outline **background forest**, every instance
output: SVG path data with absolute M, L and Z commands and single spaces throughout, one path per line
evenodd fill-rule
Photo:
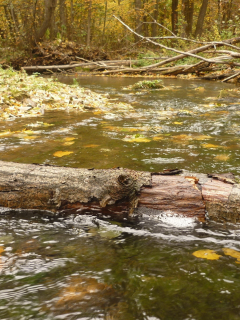
M 181 41 L 172 38 L 171 31 L 180 37 L 199 38 L 204 41 L 223 40 L 240 35 L 240 0 L 112 0 L 0 0 L 0 48 L 12 46 L 23 49 L 30 48 L 43 40 L 74 41 L 84 46 L 102 47 L 105 51 L 129 49 L 134 42 L 138 46 L 144 46 L 144 41 L 137 36 L 127 31 L 125 27 L 112 16 L 115 15 L 138 33 L 148 37 L 170 37 L 158 41 L 164 41 L 167 45 L 182 46 Z

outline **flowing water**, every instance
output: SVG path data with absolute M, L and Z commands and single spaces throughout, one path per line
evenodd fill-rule
M 1 208 L 0 232 L 0 319 L 65 319 L 69 320 L 82 319 L 127 320 L 240 319 L 240 231 L 239 226 L 217 224 L 212 222 L 205 225 L 191 219 L 165 215 L 154 216 L 154 220 L 144 216 L 136 223 L 110 221 L 92 216 L 90 211 L 88 216 L 53 216 L 47 212 L 9 211 Z M 236 98 L 226 99 L 222 98 L 225 89 L 234 87 L 220 83 L 166 79 L 162 80 L 167 89 L 156 91 L 126 90 L 122 88 L 141 80 L 134 78 L 117 78 L 87 77 L 78 79 L 79 84 L 102 93 L 109 93 L 111 98 L 130 103 L 135 107 L 123 114 L 89 112 L 85 113 L 50 111 L 38 118 L 22 119 L 0 123 L 0 131 L 11 129 L 16 134 L 0 138 L 1 160 L 31 163 L 44 163 L 91 168 L 107 168 L 122 166 L 137 170 L 160 171 L 166 168 L 182 168 L 200 172 L 232 172 L 239 175 L 240 113 L 240 103 Z M 57 151 L 72 152 L 62 157 L 53 156 Z M 60 77 L 60 81 L 72 84 L 72 78 Z M 202 259 L 193 255 L 200 250 L 214 250 L 210 252 L 200 252 Z M 27 133 L 25 129 L 31 129 L 35 133 Z

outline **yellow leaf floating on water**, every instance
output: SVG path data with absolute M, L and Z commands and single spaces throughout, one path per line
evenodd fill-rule
M 179 122 L 175 121 L 177 122 L 172 122 L 177 125 L 182 125 L 183 123 L 184 122 Z
M 200 258 L 211 260 L 217 260 L 222 256 L 217 254 L 213 251 L 215 250 L 205 249 L 207 250 L 199 250 L 192 253 L 195 257 Z
M 1 137 L 4 136 L 2 137 L 12 135 L 14 132 L 9 131 L 11 130 L 5 130 L 7 131 L 0 132 L 0 137 Z
M 49 126 L 53 126 L 55 124 L 43 123 L 44 126 L 48 127 Z
M 193 140 L 198 140 L 198 141 L 211 139 L 213 137 L 206 135 L 200 135 L 196 136 L 193 136 Z
M 99 147 L 99 145 L 93 144 L 88 144 L 90 145 L 85 145 L 84 148 L 94 148 Z
M 240 263 L 240 252 L 233 249 L 228 248 L 224 248 L 222 249 L 224 253 L 224 254 L 232 257 L 237 259 L 237 263 Z
M 226 148 L 226 147 L 218 145 L 211 144 L 209 143 L 210 144 L 205 143 L 207 144 L 202 144 L 202 147 L 205 148 L 210 148 L 208 149 L 212 148 L 216 149 L 217 148 Z
M 58 151 L 54 153 L 53 156 L 57 157 L 61 157 L 69 155 L 74 152 L 66 151 Z
M 119 128 L 114 126 L 109 126 L 111 125 L 107 126 L 104 126 L 105 131 L 106 130 L 115 131 L 119 131 Z
M 1 271 L 3 267 L 3 263 L 1 257 L 0 258 L 0 271 Z M 0 255 L 3 251 L 4 253 L 4 247 L 2 246 L 0 246 Z
M 95 115 L 106 113 L 102 111 L 97 111 L 92 113 Z
M 128 127 L 124 127 L 122 128 L 118 128 L 122 131 L 129 131 L 130 132 L 143 131 L 143 129 L 141 128 L 135 128 L 131 127 L 133 128 Z
M 33 130 L 29 129 L 25 129 L 21 132 L 28 134 L 34 134 L 35 132 Z
M 65 139 L 64 137 L 64 141 L 69 142 L 75 140 L 77 138 L 71 137 L 66 137 Z
M 218 155 L 214 158 L 215 160 L 224 161 L 228 161 L 230 157 L 230 155 L 225 154 L 221 154 L 219 155 Z
M 185 134 L 179 134 L 181 135 L 176 135 L 171 137 L 174 141 L 175 143 L 180 141 L 182 142 L 186 142 L 190 140 L 192 140 L 192 136 Z
M 123 141 L 130 142 L 146 142 L 144 143 L 149 142 L 152 140 L 142 137 L 135 137 L 131 138 L 124 138 Z
M 24 139 L 27 140 L 33 140 L 37 138 L 37 136 L 25 136 Z
M 164 137 L 162 136 L 157 136 L 153 137 L 154 142 L 155 141 L 159 141 L 164 139 Z
M 64 146 L 69 146 L 74 144 L 76 142 L 74 141 L 71 141 L 63 143 Z

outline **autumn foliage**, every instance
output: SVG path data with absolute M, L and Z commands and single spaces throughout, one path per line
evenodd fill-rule
M 118 50 L 129 46 L 134 42 L 141 46 L 145 44 L 127 30 L 112 15 L 118 16 L 129 26 L 146 37 L 153 37 L 170 36 L 169 30 L 180 37 L 201 38 L 205 40 L 221 40 L 240 35 L 240 2 L 236 0 L 139 0 L 132 1 L 124 0 L 25 0 L 0 0 L 0 47 L 5 47 L 11 45 L 25 47 L 46 40 L 64 40 L 75 41 L 79 44 L 89 46 L 101 46 L 109 50 Z

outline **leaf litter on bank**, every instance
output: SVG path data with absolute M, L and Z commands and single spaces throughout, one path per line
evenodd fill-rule
M 11 69 L 3 70 L 0 66 L 0 119 L 5 120 L 13 120 L 20 117 L 34 117 L 43 115 L 46 110 L 65 110 L 69 111 L 73 110 L 78 111 L 85 112 L 89 111 L 102 112 L 116 111 L 121 112 L 132 111 L 134 110 L 132 106 L 126 103 L 113 102 L 104 95 L 95 93 L 87 89 L 76 86 L 69 86 L 53 80 L 52 78 L 42 78 L 35 74 L 29 76 L 24 72 L 16 72 Z M 39 125 L 47 126 L 48 124 L 39 122 Z

